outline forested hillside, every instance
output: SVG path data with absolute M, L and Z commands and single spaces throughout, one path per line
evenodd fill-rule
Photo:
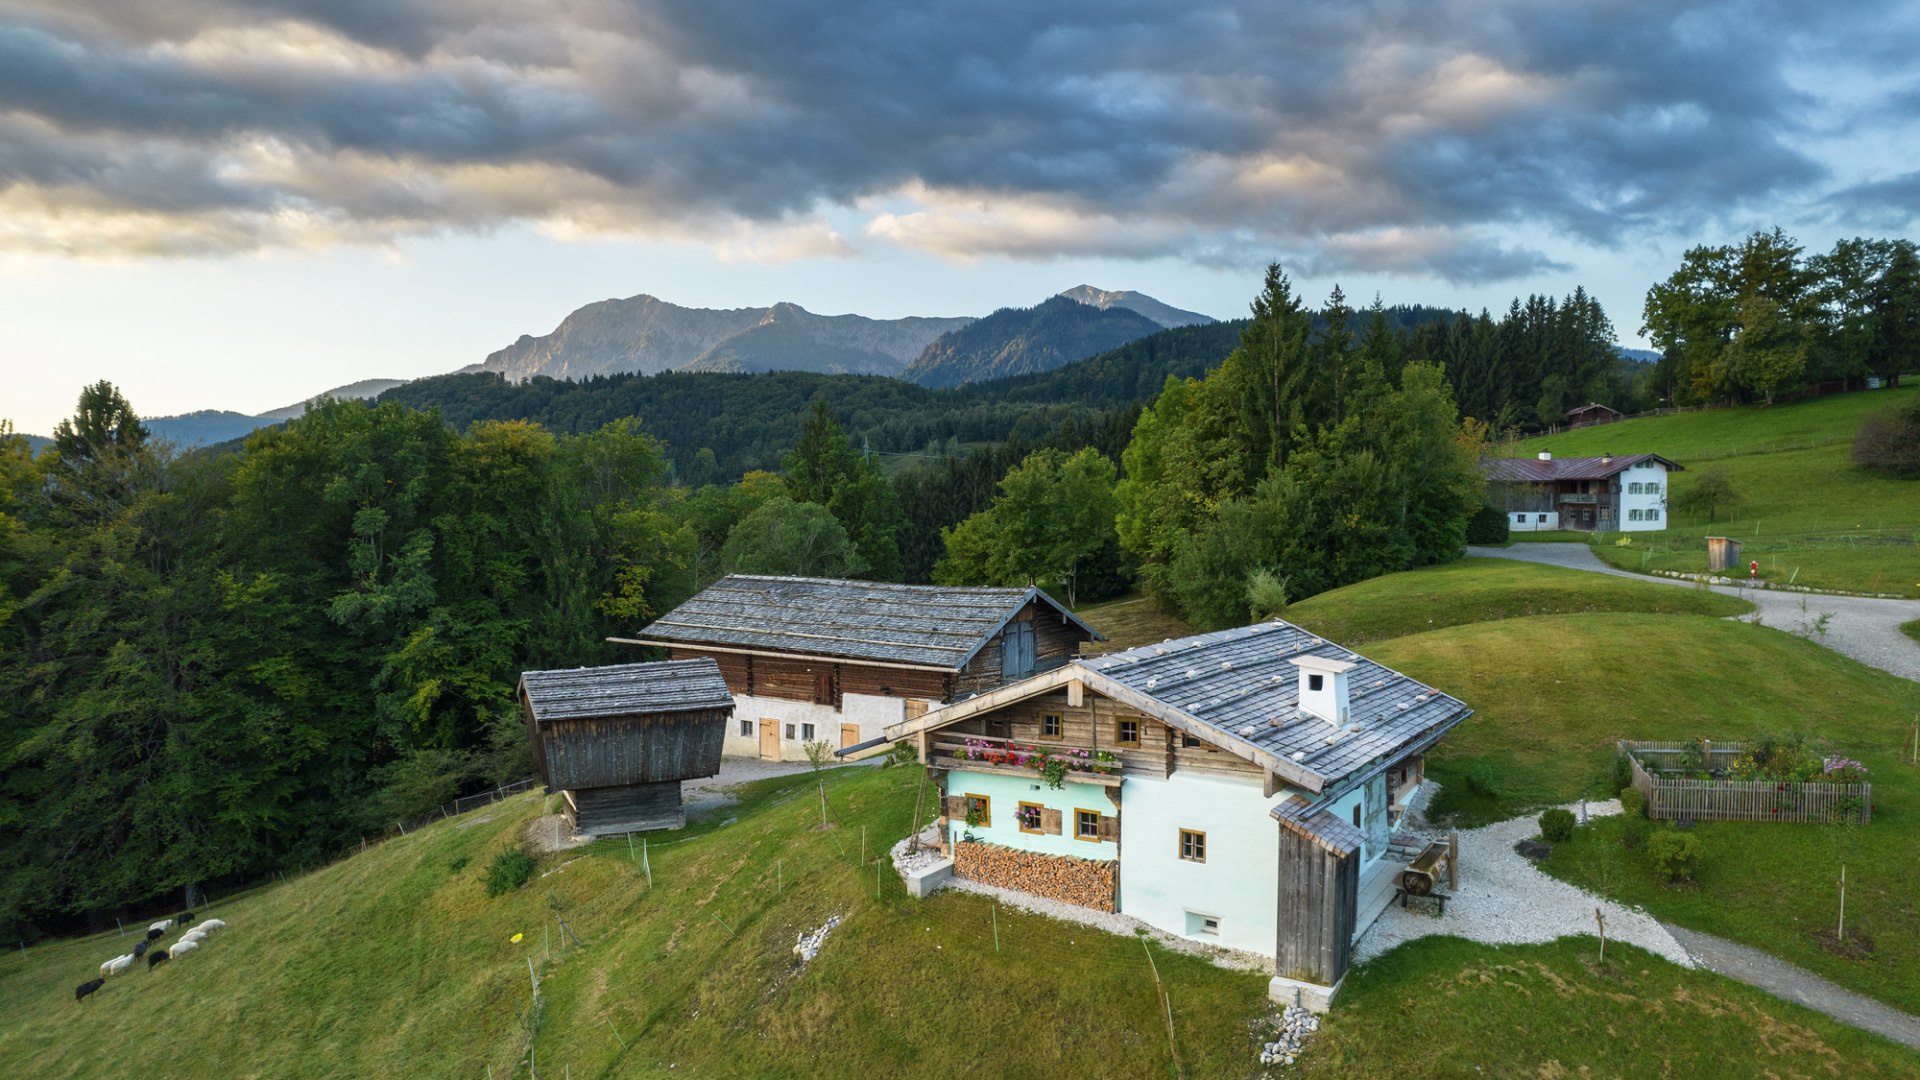
M 1100 308 L 1058 295 L 1031 309 L 1003 308 L 965 326 L 939 335 L 902 373 L 903 377 L 925 386 L 948 387 L 1050 370 L 1157 332 L 1161 324 L 1125 307 Z

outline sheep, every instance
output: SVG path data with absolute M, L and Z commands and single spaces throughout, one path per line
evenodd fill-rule
M 190 931 L 179 939 L 174 950 L 177 954 L 179 944 L 186 944 L 192 942 L 198 942 L 204 939 L 208 935 L 198 930 Z
M 147 955 L 148 970 L 150 971 L 159 964 L 167 961 L 170 957 L 169 951 L 165 949 L 157 949 Z
M 150 943 L 146 940 L 139 940 L 136 944 L 131 955 L 137 960 L 144 956 L 149 947 Z
M 76 1003 L 82 1003 L 84 998 L 101 989 L 105 984 L 105 978 L 97 978 L 80 984 L 76 988 L 75 993 Z
M 155 941 L 164 935 L 165 931 L 157 928 L 149 928 L 146 934 L 146 940 L 149 942 Z
M 176 958 L 181 955 L 196 950 L 200 945 L 200 940 L 183 940 L 178 942 L 169 950 L 171 955 Z
M 157 931 L 163 934 L 172 928 L 174 924 L 174 919 L 164 919 L 156 922 L 150 925 L 149 930 L 150 934 Z
M 99 966 L 103 978 L 111 977 L 123 973 L 131 967 L 134 961 L 133 955 L 127 954 L 110 960 Z
M 201 931 L 210 932 L 224 928 L 228 925 L 222 920 L 217 918 L 212 918 L 202 921 L 196 929 Z
M 184 911 L 173 920 L 179 925 L 184 926 L 195 918 L 195 913 L 191 911 Z

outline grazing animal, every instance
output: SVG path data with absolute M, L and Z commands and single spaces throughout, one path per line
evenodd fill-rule
M 149 928 L 146 934 L 146 940 L 149 942 L 156 940 L 164 935 L 165 931 L 160 929 L 153 928 Z
M 179 925 L 183 926 L 192 921 L 196 915 L 191 911 L 186 911 L 177 916 L 174 921 Z
M 196 943 L 201 941 L 207 936 L 205 933 L 195 930 L 183 935 L 176 944 L 173 951 L 177 954 L 179 950 L 178 945 L 190 943 Z
M 76 987 L 75 994 L 76 1002 L 80 1003 L 86 997 L 102 988 L 106 981 L 102 978 L 97 978 L 80 984 Z
M 145 953 L 149 947 L 149 942 L 145 940 L 137 942 L 131 955 L 136 959 L 141 958 Z
M 202 921 L 196 929 L 200 931 L 209 932 L 225 928 L 227 925 L 223 920 L 216 918 L 212 918 Z
M 172 928 L 174 924 L 174 920 L 170 919 L 166 919 L 155 922 L 149 926 L 149 933 L 157 931 L 163 934 Z
M 110 977 L 123 973 L 131 967 L 135 958 L 130 953 L 103 963 L 100 967 L 102 978 Z
M 176 957 L 195 950 L 200 946 L 200 942 L 197 938 L 193 940 L 183 940 L 178 942 L 169 950 L 172 956 Z
M 170 957 L 169 951 L 165 949 L 157 949 L 148 954 L 147 959 L 148 967 L 150 971 L 159 964 L 167 961 Z

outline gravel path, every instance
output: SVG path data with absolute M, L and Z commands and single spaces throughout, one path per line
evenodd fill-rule
M 1752 948 L 1699 932 L 1663 923 L 1664 928 L 1691 954 L 1700 967 L 1755 987 L 1774 996 L 1812 1009 L 1847 1024 L 1920 1049 L 1920 1019 L 1845 989 L 1817 975 Z
M 682 785 L 683 804 L 689 809 L 701 807 L 725 805 L 736 801 L 725 789 L 737 785 L 766 778 L 807 772 L 811 767 L 806 761 L 768 761 L 751 758 L 723 757 L 720 772 L 713 777 L 684 781 Z
M 1538 835 L 1537 817 L 1528 815 L 1460 833 L 1460 884 L 1442 917 L 1418 905 L 1405 909 L 1391 904 L 1355 947 L 1355 961 L 1373 958 L 1402 943 L 1431 935 L 1451 935 L 1488 943 L 1540 943 L 1571 935 L 1596 932 L 1595 908 L 1605 912 L 1607 939 L 1633 943 L 1683 966 L 1694 966 L 1688 953 L 1656 919 L 1547 876 L 1512 849 L 1515 843 Z M 1587 804 L 1592 817 L 1620 813 L 1618 801 Z M 1578 803 L 1567 807 L 1578 814 Z
M 1754 621 L 1807 638 L 1858 661 L 1907 679 L 1920 681 L 1920 644 L 1902 634 L 1900 624 L 1920 618 L 1920 601 L 1776 591 L 1729 586 L 1709 586 L 1716 592 L 1755 603 L 1755 613 L 1733 617 L 1740 621 Z M 1608 574 L 1651 583 L 1699 589 L 1693 582 L 1620 570 L 1607 565 L 1583 543 L 1517 543 L 1508 548 L 1468 547 L 1469 556 L 1512 559 Z M 1824 637 L 1814 626 L 1821 615 L 1831 615 Z

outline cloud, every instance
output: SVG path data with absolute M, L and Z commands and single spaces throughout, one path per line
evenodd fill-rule
M 1893 198 L 1820 152 L 1821 140 L 1866 137 L 1892 123 L 1865 82 L 1900 79 L 1920 25 L 1901 4 L 1846 4 L 1810 18 L 1790 3 L 1539 5 L 1516 0 L 1187 6 L 1133 0 L 903 4 L 866 0 L 770 5 L 478 0 L 104 0 L 90 5 L 13 0 L 0 24 L 0 248 L 122 257 L 373 243 L 522 222 L 562 237 L 635 236 L 710 243 L 729 258 L 772 260 L 850 254 L 853 243 L 822 222 L 844 211 L 864 217 L 863 243 L 911 247 L 951 258 L 1170 257 L 1247 266 L 1280 256 L 1299 266 L 1474 281 L 1558 269 L 1570 246 L 1613 247 L 1794 205 Z M 1850 54 L 1833 43 L 1870 36 L 1876 48 Z

